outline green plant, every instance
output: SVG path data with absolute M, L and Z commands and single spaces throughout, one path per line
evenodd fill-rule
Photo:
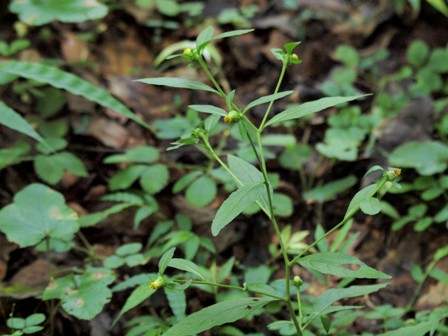
M 88 5 L 75 0 L 24 0 L 15 0 L 10 3 L 9 8 L 10 11 L 19 15 L 20 20 L 29 25 L 40 26 L 48 23 L 54 20 L 58 20 L 62 22 L 67 22 L 71 23 L 82 22 L 88 19 L 93 20 L 102 18 L 108 14 L 108 7 L 96 0 L 89 1 Z
M 283 49 L 273 49 L 273 55 L 283 63 L 280 76 L 273 94 L 262 97 L 242 108 L 234 102 L 235 91 L 226 92 L 217 81 L 205 62 L 202 54 L 205 47 L 215 40 L 242 34 L 249 31 L 235 31 L 213 36 L 213 28 L 209 27 L 197 37 L 195 49 L 186 49 L 180 56 L 201 67 L 214 87 L 182 78 L 146 78 L 138 81 L 148 84 L 207 91 L 220 97 L 225 101 L 227 109 L 210 105 L 192 105 L 192 109 L 211 115 L 200 123 L 191 133 L 174 143 L 172 149 L 187 145 L 195 145 L 214 161 L 218 163 L 232 178 L 237 187 L 221 205 L 211 225 L 212 234 L 216 236 L 241 213 L 254 203 L 266 214 L 276 233 L 284 263 L 285 278 L 280 281 L 281 287 L 276 289 L 265 282 L 269 277 L 252 280 L 241 285 L 227 285 L 216 281 L 211 281 L 198 265 L 187 259 L 173 258 L 174 249 L 169 250 L 160 259 L 158 276 L 150 285 L 151 290 L 166 288 L 181 292 L 191 285 L 204 285 L 227 288 L 234 292 L 231 299 L 224 300 L 190 315 L 166 331 L 164 335 L 188 335 L 198 333 L 219 325 L 230 323 L 249 315 L 258 314 L 261 308 L 279 302 L 286 305 L 291 319 L 272 323 L 270 329 L 291 328 L 295 334 L 302 335 L 319 317 L 327 333 L 330 327 L 330 321 L 327 315 L 334 312 L 355 307 L 336 307 L 332 304 L 344 298 L 369 294 L 382 288 L 387 284 L 353 286 L 346 288 L 331 288 L 315 301 L 312 307 L 302 306 L 301 291 L 304 287 L 303 281 L 297 276 L 291 274 L 292 266 L 298 263 L 303 267 L 319 273 L 349 278 L 367 278 L 386 279 L 390 277 L 369 267 L 354 257 L 341 252 L 323 252 L 310 255 L 305 255 L 310 251 L 331 233 L 344 226 L 360 209 L 367 214 L 374 215 L 381 211 L 381 202 L 375 195 L 382 196 L 387 190 L 384 186 L 395 184 L 395 180 L 400 173 L 399 169 L 384 171 L 382 179 L 377 183 L 367 186 L 355 195 L 343 220 L 331 230 L 323 235 L 292 258 L 288 257 L 288 247 L 285 242 L 275 215 L 272 183 L 268 176 L 262 134 L 270 126 L 278 123 L 297 119 L 329 107 L 357 99 L 362 96 L 324 98 L 316 101 L 290 107 L 270 119 L 269 117 L 274 101 L 287 96 L 291 92 L 278 92 L 288 66 L 301 62 L 293 51 L 300 43 L 297 42 L 286 44 Z M 236 156 L 227 155 L 227 164 L 220 158 L 212 145 L 211 133 L 221 118 L 239 132 L 240 139 L 249 143 L 259 168 Z M 247 112 L 251 107 L 268 103 L 267 109 L 258 128 L 249 118 Z M 189 273 L 187 279 L 182 275 L 169 276 L 164 273 L 168 266 Z M 137 292 L 145 291 L 151 296 L 150 290 L 139 286 L 131 295 L 128 302 L 133 298 L 133 307 L 136 302 Z M 344 267 L 349 264 L 358 265 L 358 270 L 351 270 Z M 370 170 L 383 170 L 379 166 Z M 247 293 L 258 294 L 255 298 Z
M 36 313 L 38 314 L 33 314 L 25 318 L 12 317 L 7 320 L 6 323 L 8 327 L 16 330 L 11 334 L 3 336 L 19 336 L 27 334 L 33 334 L 39 332 L 45 328 L 39 324 L 44 322 L 46 318 L 44 314 Z

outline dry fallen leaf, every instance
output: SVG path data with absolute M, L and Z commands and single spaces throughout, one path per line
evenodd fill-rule
M 129 132 L 125 128 L 119 124 L 113 121 L 109 120 L 105 118 L 93 118 L 88 128 L 84 134 L 89 135 L 97 139 L 107 146 L 114 148 L 124 148 L 126 145 L 130 136 Z

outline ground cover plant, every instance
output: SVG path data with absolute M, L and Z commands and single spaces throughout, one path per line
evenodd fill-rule
M 329 4 L 302 5 L 287 0 L 266 6 L 262 1 L 222 7 L 200 2 L 163 1 L 93 2 L 87 7 L 75 1 L 53 4 L 50 12 L 44 3 L 11 1 L 1 15 L 5 23 L 0 62 L 0 178 L 2 182 L 0 220 L 1 335 L 43 334 L 182 335 L 446 335 L 447 241 L 446 173 L 448 158 L 446 132 L 448 41 L 438 37 L 437 28 L 420 27 L 399 47 L 394 46 L 392 22 L 409 26 L 445 14 L 442 2 L 379 3 L 371 7 L 390 15 L 386 20 L 368 16 L 363 4 L 347 4 L 336 11 Z M 386 28 L 372 31 L 367 25 L 344 27 L 344 20 L 354 12 Z M 273 13 L 286 14 L 298 30 L 287 29 L 275 20 L 265 26 Z M 325 27 L 330 21 L 334 24 L 318 43 L 313 37 L 317 22 Z M 60 36 L 61 50 L 54 53 L 55 36 Z M 157 55 L 138 42 L 142 35 Z M 327 50 L 316 63 L 316 50 Z M 352 37 L 365 41 L 364 50 Z M 408 22 L 403 11 L 412 13 Z

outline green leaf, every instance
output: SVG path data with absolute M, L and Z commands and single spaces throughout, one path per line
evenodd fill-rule
M 430 51 L 428 44 L 422 40 L 416 40 L 412 42 L 407 51 L 406 54 L 407 59 L 411 65 L 412 65 L 416 68 L 419 68 L 423 66 L 429 57 Z
M 88 214 L 80 217 L 79 220 L 80 227 L 84 228 L 93 226 L 97 224 L 108 217 L 113 214 L 118 213 L 129 207 L 133 206 L 133 204 L 129 203 L 124 203 L 120 204 L 117 204 L 105 210 L 98 212 Z
M 286 44 L 285 43 L 284 48 L 287 54 L 291 54 L 296 47 L 302 43 L 300 42 L 291 42 Z
M 390 165 L 403 168 L 415 168 L 420 175 L 428 176 L 445 171 L 448 165 L 448 146 L 442 142 L 436 141 L 416 142 L 418 141 L 410 141 L 397 148 L 390 154 L 389 159 Z
M 189 105 L 189 108 L 191 108 L 199 112 L 212 114 L 215 115 L 221 116 L 225 116 L 227 115 L 227 111 L 221 108 L 211 105 Z
M 45 290 L 43 294 L 43 300 L 56 299 L 61 299 L 63 309 L 68 313 L 80 319 L 92 319 L 103 310 L 105 304 L 110 301 L 112 293 L 108 286 L 114 281 L 115 276 L 110 270 L 103 268 L 88 268 L 84 274 L 78 275 L 70 275 L 54 280 L 50 284 Z
M 21 318 L 9 318 L 7 321 L 7 326 L 12 329 L 21 329 L 25 328 L 26 324 L 25 323 L 25 319 Z
M 365 199 L 363 199 L 360 203 L 360 208 L 365 214 L 370 215 L 375 215 L 379 213 L 380 212 L 382 208 L 380 200 L 374 197 L 369 197 Z
M 165 165 L 161 164 L 156 164 L 149 166 L 141 176 L 140 179 L 140 183 L 143 189 L 150 194 L 155 194 L 159 192 L 164 188 L 165 188 L 168 183 L 169 179 L 169 170 Z
M 382 167 L 378 165 L 375 165 L 370 168 L 369 169 L 364 175 L 363 178 L 364 178 L 371 173 L 376 171 L 380 171 L 384 172 L 385 169 Z
M 416 325 L 412 326 L 407 326 L 391 331 L 390 331 L 380 334 L 380 336 L 400 336 L 407 335 L 418 336 L 422 336 L 427 335 L 427 333 L 434 329 L 435 325 L 436 325 L 434 321 L 428 321 L 426 322 L 421 322 Z
M 246 34 L 251 32 L 255 30 L 253 29 L 243 29 L 241 30 L 236 30 L 223 33 L 219 34 L 214 37 L 213 36 L 213 40 L 217 40 L 235 36 Z
M 203 207 L 207 205 L 212 202 L 215 198 L 217 194 L 217 190 L 216 183 L 212 179 L 207 176 L 201 176 L 196 180 L 187 188 L 186 193 L 186 198 L 189 203 L 197 207 Z
M 295 170 L 300 171 L 307 160 L 311 157 L 312 153 L 311 147 L 305 144 L 299 144 L 301 143 L 290 146 L 288 146 L 285 151 L 283 151 L 279 158 L 279 162 L 281 166 L 287 169 Z
M 176 249 L 175 246 L 164 253 L 159 261 L 159 274 L 162 275 L 163 275 L 166 269 L 166 268 L 173 257 L 174 253 Z
M 331 289 L 327 291 L 323 294 L 316 300 L 306 321 L 307 324 L 319 316 L 334 303 L 344 298 L 348 298 L 366 295 L 379 290 L 387 286 L 387 284 L 378 284 L 376 285 L 353 286 L 345 288 Z
M 169 305 L 175 316 L 178 322 L 184 320 L 186 317 L 186 309 L 187 305 L 186 300 L 186 296 L 184 290 L 173 289 L 166 287 L 164 287 L 164 291 L 166 295 Z
M 245 161 L 237 157 L 232 155 L 228 155 L 227 159 L 229 167 L 233 174 L 235 174 L 244 186 L 249 185 L 253 185 L 265 182 L 262 174 L 256 167 Z M 268 199 L 267 192 L 264 190 L 261 195 L 259 200 L 262 206 L 267 210 L 268 208 Z
M 56 155 L 39 155 L 35 157 L 33 164 L 35 171 L 40 178 L 46 182 L 53 185 L 57 183 L 62 179 L 64 172 L 64 167 L 59 163 L 61 163 L 58 159 Z
M 124 105 L 114 98 L 105 90 L 92 84 L 81 78 L 72 74 L 53 67 L 36 63 L 15 61 L 0 62 L 0 71 L 5 72 L 51 85 L 54 87 L 64 89 L 73 94 L 79 95 L 104 107 L 109 108 L 138 123 L 143 126 L 150 129 L 149 125 L 140 119 Z
M 116 174 L 109 180 L 109 187 L 112 191 L 124 189 L 129 188 L 146 170 L 149 167 L 145 165 L 133 165 L 121 170 Z
M 200 171 L 193 171 L 189 173 L 188 173 L 183 176 L 178 180 L 177 180 L 172 189 L 172 193 L 177 193 L 181 191 L 187 187 L 189 185 L 198 177 L 203 173 Z
M 355 48 L 349 45 L 339 45 L 336 49 L 336 50 L 335 54 L 337 59 L 342 63 L 350 67 L 355 68 L 359 65 L 360 59 L 358 53 Z
M 278 114 L 268 121 L 265 126 L 267 126 L 275 124 L 289 120 L 301 118 L 308 115 L 321 111 L 330 107 L 361 98 L 368 96 L 366 95 L 358 95 L 360 96 L 340 97 L 330 97 L 322 98 L 318 100 L 298 105 L 291 106 L 282 112 Z
M 178 258 L 174 258 L 169 261 L 168 266 L 173 268 L 191 273 L 197 275 L 200 279 L 205 280 L 206 278 L 206 274 L 202 274 L 204 273 L 196 264 L 191 261 L 184 259 Z
M 42 143 L 38 143 L 36 147 L 36 148 L 40 153 L 47 154 L 51 154 L 57 151 L 58 151 L 62 150 L 68 146 L 68 142 L 66 139 L 59 137 L 46 137 L 45 140 L 46 144 Z M 48 144 L 48 146 L 45 145 Z
M 331 320 L 327 317 L 329 316 L 321 316 L 321 321 L 324 328 L 327 334 L 328 334 L 329 331 L 331 327 Z
M 427 0 L 428 4 L 429 3 L 436 9 L 443 14 L 448 17 L 448 6 L 444 0 Z
M 142 247 L 143 247 L 141 243 L 130 243 L 120 246 L 115 252 L 115 254 L 122 257 L 130 255 L 135 254 L 141 251 Z
M 136 80 L 143 83 L 153 85 L 165 86 L 177 88 L 182 88 L 196 90 L 202 90 L 210 92 L 217 93 L 217 91 L 209 86 L 200 82 L 193 81 L 185 79 L 180 78 L 166 77 L 160 77 L 158 78 L 148 78 Z
M 112 155 L 107 157 L 103 162 L 107 164 L 118 163 L 152 163 L 156 161 L 159 156 L 159 152 L 157 148 L 149 146 L 140 146 L 129 150 L 123 154 L 118 154 Z
M 82 22 L 90 20 L 96 20 L 105 17 L 108 12 L 108 7 L 95 0 L 89 0 L 88 4 L 81 1 L 71 0 L 47 0 L 43 2 L 42 1 L 28 0 L 15 0 L 10 3 L 9 10 L 12 12 L 19 15 L 20 21 L 32 26 L 40 26 L 51 22 L 55 20 L 63 22 L 72 23 Z
M 65 205 L 65 201 L 63 195 L 41 184 L 34 183 L 24 188 L 14 196 L 14 202 L 4 207 L 0 212 L 0 231 L 6 234 L 8 240 L 16 243 L 23 247 L 32 246 L 37 244 L 42 240 L 46 238 L 56 238 L 70 240 L 79 229 L 78 218 L 77 214 L 70 208 Z
M 369 198 L 370 197 L 372 197 L 372 193 L 376 190 L 377 186 L 375 183 L 364 188 L 357 192 L 351 201 L 349 205 L 345 215 L 344 218 L 348 217 L 353 211 L 360 207 L 361 202 Z
M 196 41 L 196 48 L 198 51 L 199 52 L 204 48 L 205 48 L 207 44 L 209 44 L 212 39 L 214 31 L 214 28 L 211 26 L 209 26 L 206 28 L 197 36 Z
M 361 261 L 355 257 L 344 253 L 336 252 L 322 252 L 320 253 L 306 256 L 300 259 L 299 262 L 304 268 L 317 271 L 322 273 L 341 277 L 358 278 L 381 279 L 390 279 L 390 276 L 382 272 L 376 270 L 366 265 Z M 349 268 L 354 265 L 354 269 Z
M 280 92 L 259 98 L 255 100 L 250 103 L 244 108 L 243 113 L 256 106 L 257 106 L 271 102 L 285 97 L 293 93 L 295 91 L 283 91 L 285 92 Z
M 22 158 L 22 156 L 26 154 L 30 151 L 31 147 L 26 143 L 22 143 L 21 142 L 14 144 L 12 147 L 0 149 L 0 170 L 8 166 L 13 165 L 20 162 Z
M 340 193 L 350 188 L 356 184 L 357 180 L 356 176 L 350 175 L 348 177 L 331 182 L 324 185 L 320 187 L 317 187 L 305 193 L 304 196 L 305 200 L 310 201 L 315 201 L 319 203 L 323 203 L 331 200 L 335 197 Z
M 25 323 L 27 326 L 31 326 L 40 324 L 45 321 L 46 317 L 44 314 L 37 313 L 29 316 L 25 319 Z
M 274 214 L 281 217 L 289 217 L 293 214 L 294 208 L 294 206 L 291 198 L 287 195 L 280 193 L 274 193 L 273 196 L 273 200 Z
M 174 326 L 161 336 L 188 336 L 200 333 L 213 327 L 234 322 L 245 317 L 247 315 L 253 311 L 262 307 L 271 302 L 276 301 L 275 299 L 261 297 L 263 298 L 236 298 L 224 301 L 205 308 L 197 312 L 190 315 L 184 320 Z
M 21 115 L 9 107 L 0 100 L 0 124 L 15 130 L 32 138 L 40 142 L 44 142 L 44 140 L 31 126 Z
M 150 285 L 151 281 L 148 281 L 138 286 L 130 295 L 127 299 L 125 303 L 117 317 L 113 320 L 112 326 L 116 324 L 116 323 L 121 317 L 125 313 L 134 308 L 150 297 L 151 295 L 155 293 L 155 289 L 151 289 Z
M 223 203 L 218 210 L 214 219 L 211 227 L 213 236 L 217 236 L 222 229 L 227 225 L 249 206 L 259 198 L 262 192 L 264 187 L 263 182 L 258 184 L 249 184 L 242 187 L 233 192 Z

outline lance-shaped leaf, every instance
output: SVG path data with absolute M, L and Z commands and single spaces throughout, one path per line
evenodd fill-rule
M 267 126 L 294 119 L 302 118 L 302 117 L 321 111 L 330 107 L 361 98 L 368 95 L 358 95 L 360 96 L 340 97 L 330 97 L 322 98 L 318 100 L 297 105 L 292 106 L 288 108 L 282 112 L 278 114 L 268 121 L 265 126 Z
M 190 315 L 185 319 L 168 330 L 161 336 L 188 336 L 200 333 L 213 327 L 236 321 L 243 318 L 254 310 L 262 307 L 271 302 L 275 301 L 275 299 L 262 297 L 260 298 L 245 298 L 236 298 L 224 301 L 210 306 Z
M 209 44 L 212 39 L 214 31 L 214 29 L 212 26 L 208 26 L 207 28 L 202 31 L 201 32 L 197 37 L 196 40 L 196 48 L 198 52 L 199 52 Z
M 437 327 L 438 323 L 438 321 L 428 321 L 426 322 L 421 322 L 415 325 L 403 327 L 398 329 L 386 332 L 384 334 L 380 334 L 380 336 L 401 336 L 405 335 L 420 336 L 428 335 L 428 333 L 430 333 L 429 335 L 433 335 L 434 331 Z
M 326 312 L 329 307 L 334 303 L 344 298 L 349 298 L 366 295 L 377 291 L 387 286 L 387 284 L 378 284 L 374 285 L 354 286 L 344 288 L 339 288 L 331 289 L 327 291 L 323 294 L 315 301 L 314 305 L 311 309 L 311 312 L 306 320 L 306 324 L 308 324 L 317 317 Z
M 200 279 L 204 280 L 206 279 L 206 275 L 200 267 L 191 261 L 185 259 L 179 258 L 174 258 L 169 261 L 168 266 L 173 268 L 191 273 L 197 275 Z
M 190 105 L 189 107 L 199 112 L 212 114 L 220 116 L 226 116 L 227 114 L 226 110 L 222 109 L 223 108 L 216 107 L 212 105 Z
M 140 79 L 136 80 L 136 81 L 152 85 L 165 86 L 177 88 L 181 88 L 195 90 L 200 90 L 212 92 L 217 94 L 217 91 L 209 86 L 203 83 L 185 79 L 172 77 L 158 77 L 154 78 L 150 78 Z
M 251 185 L 255 184 L 264 183 L 264 179 L 262 174 L 256 167 L 249 163 L 237 157 L 229 154 L 227 158 L 230 170 L 235 174 L 243 185 Z M 258 200 L 265 210 L 269 209 L 268 202 L 268 197 L 265 189 L 260 196 Z M 271 189 L 271 195 L 273 192 Z
M 285 97 L 293 93 L 295 91 L 283 91 L 285 92 L 280 92 L 259 98 L 255 100 L 250 103 L 244 108 L 243 113 L 256 106 L 268 103 Z
M 130 294 L 120 312 L 111 325 L 114 325 L 120 319 L 123 314 L 137 306 L 147 299 L 153 294 L 154 294 L 156 290 L 152 289 L 150 285 L 151 281 L 149 281 L 139 285 L 131 294 Z
M 374 279 L 378 278 L 383 279 L 390 279 L 391 277 L 384 273 L 371 268 L 355 257 L 344 253 L 336 252 L 324 252 L 316 254 L 303 257 L 299 260 L 299 264 L 305 268 L 310 270 L 314 270 L 323 273 L 342 277 L 359 278 L 367 278 Z M 350 265 L 357 267 L 350 270 Z
M 9 107 L 0 100 L 0 124 L 15 130 L 35 139 L 40 142 L 44 141 L 43 139 L 30 125 L 21 115 Z
M 173 257 L 174 253 L 176 249 L 175 246 L 164 253 L 159 261 L 159 273 L 161 276 L 165 272 L 166 268 Z
M 140 124 L 145 127 L 150 128 L 145 122 L 140 119 L 124 105 L 110 95 L 106 90 L 94 85 L 79 77 L 53 67 L 36 63 L 15 61 L 0 62 L 0 71 L 20 76 L 28 79 L 32 79 L 42 83 L 48 84 L 58 88 L 64 89 L 73 94 L 79 95 L 100 105 L 111 109 Z
M 233 192 L 223 203 L 219 209 L 212 223 L 212 235 L 217 236 L 220 231 L 234 219 L 250 205 L 257 200 L 260 196 L 264 188 L 264 184 L 260 183 L 258 184 L 249 184 L 242 187 Z
M 372 197 L 377 187 L 377 184 L 373 184 L 366 187 L 365 187 L 356 193 L 349 204 L 348 208 L 344 217 L 345 218 L 349 217 L 354 212 L 358 211 L 362 202 L 371 197 Z
M 79 230 L 78 218 L 77 214 L 71 209 L 65 205 L 65 201 L 63 195 L 51 189 L 44 185 L 35 183 L 28 186 L 19 192 L 14 197 L 14 203 L 6 206 L 0 211 L 0 231 L 4 232 L 9 240 L 18 244 L 22 247 L 35 245 L 45 238 L 53 238 L 66 240 L 70 240 L 75 232 Z
M 213 40 L 217 40 L 235 36 L 246 34 L 250 32 L 254 31 L 254 29 L 243 29 L 239 30 L 235 30 L 219 34 L 214 37 L 213 36 Z

